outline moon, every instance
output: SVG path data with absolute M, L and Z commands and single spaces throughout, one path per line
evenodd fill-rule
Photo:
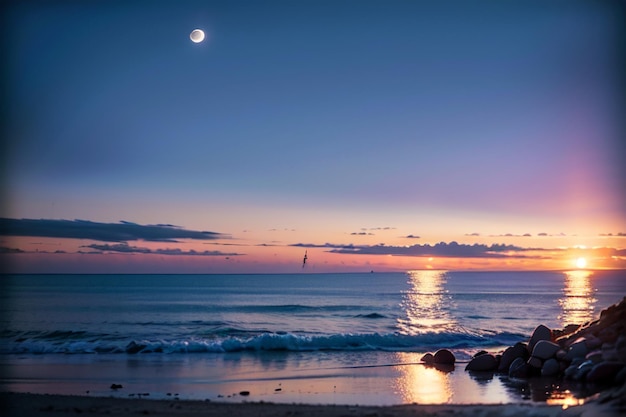
M 190 34 L 190 38 L 192 42 L 197 43 L 201 43 L 205 38 L 205 34 L 203 30 L 199 29 L 194 29 Z

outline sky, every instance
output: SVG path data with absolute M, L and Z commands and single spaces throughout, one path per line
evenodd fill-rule
M 578 267 L 597 268 L 626 268 L 626 150 L 623 119 L 626 64 L 625 8 L 620 1 L 471 1 L 210 1 L 25 1 L 5 1 L 2 26 L 3 81 L 2 203 L 0 207 L 0 256 L 9 272 L 64 273 L 236 273 L 398 271 L 426 268 L 468 270 L 566 269 Z M 196 27 L 207 33 L 204 42 L 194 44 L 188 36 Z

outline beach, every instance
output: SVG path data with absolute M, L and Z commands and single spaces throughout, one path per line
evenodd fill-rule
M 622 273 L 551 273 L 483 274 L 423 272 L 408 274 L 325 275 L 298 277 L 287 275 L 247 276 L 65 276 L 61 277 L 31 276 L 11 277 L 5 314 L 9 319 L 0 344 L 0 391 L 5 415 L 230 415 L 433 416 L 437 415 L 608 416 L 624 411 L 624 359 L 626 352 L 624 284 Z M 430 361 L 427 354 L 446 351 L 453 362 Z M 515 359 L 524 365 L 511 375 L 507 361 Z M 522 346 L 522 354 L 516 358 L 504 354 Z M 557 373 L 548 375 L 546 370 L 549 363 L 557 364 Z
M 624 409 L 595 401 L 579 406 L 568 407 L 531 404 L 483 405 L 422 405 L 374 406 L 322 405 L 263 403 L 225 403 L 201 401 L 152 400 L 144 399 L 127 399 L 100 397 L 45 395 L 6 393 L 0 393 L 0 398 L 4 408 L 3 415 L 8 417 L 19 416 L 92 416 L 109 415 L 114 416 L 167 415 L 183 417 L 205 416 L 209 417 L 216 416 L 245 417 L 251 416 L 264 417 L 276 416 L 325 417 L 432 417 L 455 416 L 489 417 L 510 416 L 541 417 L 609 417 L 623 415 Z

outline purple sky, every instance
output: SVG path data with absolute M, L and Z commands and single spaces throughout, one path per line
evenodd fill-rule
M 175 225 L 188 231 L 208 231 L 220 234 L 219 245 L 238 243 L 235 251 L 226 246 L 200 247 L 193 237 L 151 249 L 205 252 L 237 256 L 242 269 L 282 267 L 301 255 L 297 245 L 428 245 L 456 241 L 470 245 L 511 244 L 526 248 L 556 248 L 580 245 L 622 248 L 624 239 L 615 236 L 626 231 L 624 152 L 624 10 L 617 1 L 524 2 L 314 1 L 58 1 L 10 1 L 4 11 L 5 75 L 4 196 L 0 217 L 13 219 L 84 220 L 104 224 Z M 65 236 L 39 236 L 58 240 L 69 253 L 84 245 L 101 245 L 99 238 L 76 243 Z M 30 252 L 34 240 L 6 237 L 0 246 Z M 322 259 L 338 267 L 361 255 L 325 252 Z M 188 36 L 195 27 L 205 30 L 208 39 L 197 45 Z M 569 238 L 520 241 L 516 236 L 543 234 Z M 270 246 L 283 248 L 269 254 L 258 250 Z

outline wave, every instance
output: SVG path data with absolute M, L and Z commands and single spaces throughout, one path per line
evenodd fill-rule
M 522 335 L 510 333 L 487 333 L 481 334 L 464 331 L 431 332 L 412 335 L 395 333 L 383 334 L 376 333 L 308 334 L 298 334 L 286 332 L 267 332 L 246 336 L 216 335 L 206 338 L 194 336 L 171 339 L 137 339 L 118 335 L 96 334 L 87 332 L 55 331 L 53 332 L 33 332 L 9 335 L 5 333 L 0 341 L 0 353 L 9 354 L 33 354 L 52 353 L 75 354 L 101 353 L 122 354 L 160 353 L 168 354 L 278 351 L 295 352 L 324 351 L 371 351 L 424 352 L 444 348 L 460 350 L 467 350 L 506 346 L 525 339 Z
M 377 319 L 381 318 L 385 318 L 388 317 L 384 315 L 379 313 L 372 313 L 368 314 L 359 314 L 353 317 L 358 318 Z

